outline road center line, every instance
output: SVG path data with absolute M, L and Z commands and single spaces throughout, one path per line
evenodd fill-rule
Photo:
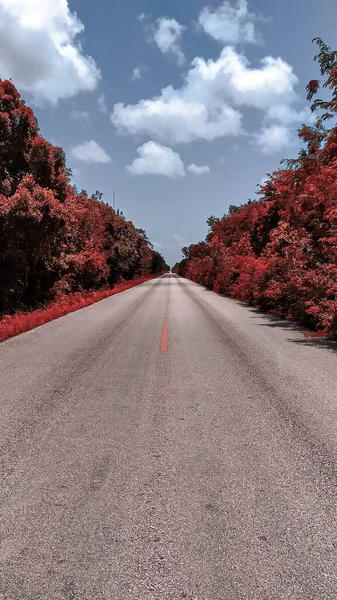
M 160 351 L 162 353 L 167 353 L 168 349 L 168 325 L 166 324 L 163 325 L 162 333 Z

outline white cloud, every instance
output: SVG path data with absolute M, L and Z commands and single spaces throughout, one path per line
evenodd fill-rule
M 227 47 L 222 51 L 218 62 L 208 61 L 208 71 L 214 74 L 214 83 L 222 94 L 228 97 L 236 106 L 250 106 L 263 110 L 267 110 L 276 104 L 287 103 L 294 101 L 296 97 L 293 87 L 298 83 L 298 79 L 294 73 L 292 67 L 280 58 L 275 58 L 268 56 L 262 59 L 260 68 L 250 68 L 248 59 L 244 56 L 239 54 L 232 47 Z M 227 95 L 225 88 L 228 84 Z
M 173 178 L 177 178 L 184 177 L 185 174 L 184 165 L 179 154 L 174 152 L 171 148 L 163 146 L 153 141 L 149 141 L 137 149 L 139 157 L 134 160 L 132 164 L 126 167 L 131 174 L 135 176 L 148 174 L 149 175 L 161 175 Z
M 292 107 L 286 104 L 277 104 L 269 108 L 265 116 L 265 121 L 266 125 L 258 132 L 254 134 L 255 141 L 262 151 L 267 154 L 275 153 L 285 149 L 294 145 L 296 141 L 295 126 L 299 126 L 303 123 L 310 125 L 314 123 L 315 117 L 307 106 L 299 112 Z
M 238 135 L 241 129 L 241 115 L 229 106 L 222 104 L 218 104 L 211 113 L 206 105 L 201 102 L 187 100 L 178 96 L 172 88 L 172 94 L 170 98 L 159 97 L 152 100 L 143 100 L 137 105 L 130 105 L 116 104 L 112 117 L 112 122 L 119 130 L 133 134 L 142 133 L 152 135 L 161 140 L 175 144 L 180 143 L 187 143 L 197 139 L 213 140 L 218 137 L 229 135 Z
M 289 105 L 285 104 L 278 105 L 272 106 L 268 109 L 267 118 L 278 122 L 284 125 L 291 125 L 305 123 L 309 124 L 313 124 L 315 120 L 315 116 L 311 111 L 309 107 L 305 107 L 302 111 L 297 111 Z
M 236 7 L 233 7 L 229 1 L 225 0 L 221 6 L 214 10 L 208 7 L 203 8 L 199 16 L 199 23 L 203 28 L 205 32 L 216 40 L 225 43 L 236 44 L 240 42 L 246 42 L 255 43 L 257 42 L 254 22 L 256 18 L 255 15 L 248 12 L 247 0 L 238 0 Z
M 98 67 L 92 58 L 83 54 L 78 36 L 85 28 L 75 13 L 71 13 L 67 0 L 0 0 L 0 78 L 11 78 L 19 89 L 32 93 L 36 102 L 49 101 L 55 105 L 59 99 L 75 96 L 78 92 L 94 90 L 101 76 Z
M 115 104 L 111 120 L 120 132 L 132 134 L 146 134 L 173 144 L 190 142 L 197 139 L 213 140 L 225 136 L 238 136 L 242 131 L 241 123 L 242 113 L 237 109 L 245 106 L 260 109 L 264 114 L 275 106 L 291 104 L 296 98 L 294 87 L 298 82 L 291 66 L 281 59 L 268 56 L 263 59 L 259 68 L 251 68 L 248 59 L 231 47 L 225 47 L 217 60 L 211 59 L 207 61 L 199 57 L 194 59 L 181 88 L 176 90 L 172 85 L 162 89 L 161 94 L 151 99 L 142 100 L 136 105 Z
M 184 56 L 179 45 L 182 34 L 185 28 L 174 19 L 164 18 L 157 19 L 157 22 L 153 29 L 153 38 L 159 49 L 165 54 L 174 54 L 180 64 L 182 64 L 184 60 Z
M 97 101 L 98 107 L 101 113 L 106 114 L 108 111 L 104 94 L 102 94 L 98 97 Z
M 263 127 L 259 133 L 255 134 L 256 143 L 261 149 L 263 153 L 268 154 L 272 154 L 283 150 L 291 145 L 292 141 L 291 135 L 288 128 L 282 125 L 273 124 L 269 127 Z
M 92 140 L 91 141 L 85 142 L 76 146 L 71 149 L 72 156 L 82 161 L 90 163 L 110 163 L 111 159 L 104 149 L 100 147 L 96 141 Z
M 180 235 L 176 234 L 175 233 L 172 237 L 178 244 L 182 244 L 183 243 L 183 239 Z
M 199 175 L 210 173 L 210 167 L 205 165 L 203 166 L 198 166 L 194 164 L 192 164 L 188 166 L 188 171 L 194 174 Z
M 83 125 L 87 124 L 89 120 L 89 115 L 88 111 L 82 111 L 74 110 L 70 112 L 70 118 L 81 123 Z
M 133 69 L 132 78 L 132 80 L 140 80 L 141 78 L 141 71 L 140 67 L 137 67 Z

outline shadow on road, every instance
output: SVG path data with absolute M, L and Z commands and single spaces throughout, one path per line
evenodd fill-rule
M 326 337 L 320 338 L 305 337 L 304 339 L 300 340 L 289 339 L 288 342 L 304 346 L 322 348 L 331 350 L 337 353 L 337 340 L 330 339 Z
M 208 289 L 204 289 L 203 291 L 209 293 L 215 294 L 221 297 L 229 299 L 243 307 L 251 313 L 251 319 L 263 319 L 265 323 L 257 323 L 256 326 L 260 327 L 279 328 L 302 334 L 304 339 L 297 339 L 289 338 L 286 340 L 290 343 L 304 346 L 320 348 L 331 350 L 337 353 L 337 340 L 326 337 L 317 338 L 315 337 L 311 337 L 312 331 L 304 327 L 285 319 L 250 306 L 244 302 L 232 298 L 223 294 L 214 292 Z

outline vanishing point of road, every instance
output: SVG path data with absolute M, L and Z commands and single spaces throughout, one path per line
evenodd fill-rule
M 211 292 L 187 280 L 169 274 L 0 344 L 0 600 L 337 600 L 336 478 L 337 352 L 333 342 L 311 339 L 288 323 Z

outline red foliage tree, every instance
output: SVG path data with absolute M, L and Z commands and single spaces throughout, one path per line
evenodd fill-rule
M 202 255 L 192 246 L 186 251 L 184 260 L 174 268 L 176 272 L 233 297 L 315 328 L 322 333 L 337 334 L 337 127 L 335 121 L 337 110 L 337 53 L 329 48 L 318 37 L 319 54 L 314 58 L 319 62 L 323 83 L 315 79 L 307 85 L 308 99 L 312 99 L 321 87 L 332 92 L 330 100 L 315 99 L 311 110 L 320 113 L 313 127 L 303 125 L 298 134 L 304 145 L 297 159 L 286 161 L 286 166 L 273 173 L 261 188 L 261 201 L 250 202 L 234 210 L 219 220 L 212 218 L 211 230 L 202 249 Z M 325 122 L 332 120 L 332 127 L 326 129 Z
M 89 198 L 85 192 L 79 193 L 71 186 L 65 156 L 61 148 L 53 146 L 40 136 L 37 122 L 31 109 L 26 106 L 12 83 L 8 81 L 0 81 L 0 315 L 41 306 L 58 296 L 69 292 L 98 290 L 121 281 L 168 270 L 163 257 L 154 251 L 145 234 L 103 202 L 99 193 Z

